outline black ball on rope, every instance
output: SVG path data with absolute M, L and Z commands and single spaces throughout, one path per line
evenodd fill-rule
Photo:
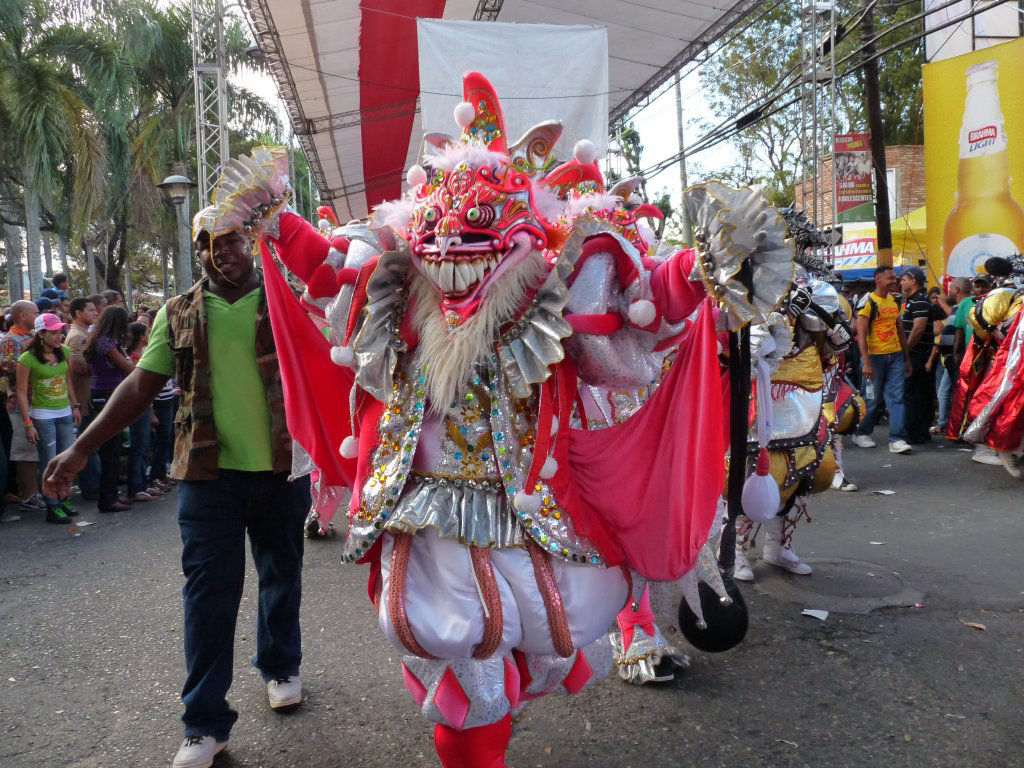
M 692 611 L 684 598 L 680 602 L 678 613 L 679 626 L 684 636 L 690 644 L 700 651 L 715 653 L 727 651 L 741 643 L 747 632 L 749 620 L 748 613 L 742 594 L 732 579 L 726 577 L 724 581 L 727 593 L 732 601 L 730 605 L 724 605 L 711 587 L 703 582 L 698 585 L 698 593 L 706 627 L 701 628 L 696 614 Z

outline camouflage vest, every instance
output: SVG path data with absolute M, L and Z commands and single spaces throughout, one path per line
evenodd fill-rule
M 182 392 L 182 401 L 175 420 L 175 445 L 171 474 L 176 478 L 189 481 L 216 480 L 218 476 L 218 443 L 213 411 L 207 329 L 207 315 L 202 293 L 208 286 L 208 279 L 204 278 L 186 293 L 171 298 L 166 305 L 169 344 L 174 355 L 177 382 Z M 271 440 L 274 472 L 286 472 L 291 470 L 291 438 L 286 425 L 283 392 L 277 354 L 272 332 L 265 291 L 261 285 L 256 318 L 255 349 L 259 371 L 265 387 L 271 419 Z

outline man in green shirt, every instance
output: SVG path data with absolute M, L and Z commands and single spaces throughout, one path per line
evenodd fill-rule
M 178 517 L 183 545 L 184 638 L 187 676 L 183 689 L 185 738 L 172 763 L 173 768 L 207 768 L 225 745 L 237 715 L 225 698 L 231 683 L 235 629 L 245 570 L 245 539 L 248 534 L 259 580 L 257 655 L 252 659 L 266 683 L 269 705 L 278 712 L 294 708 L 301 702 L 299 617 L 304 516 L 310 505 L 308 479 L 289 482 L 291 442 L 285 421 L 280 376 L 261 273 L 254 268 L 251 239 L 237 231 L 209 232 L 201 228 L 193 233 L 206 277 L 189 291 L 170 300 L 158 313 L 146 352 L 91 425 L 70 448 L 52 461 L 45 471 L 45 488 L 65 492 L 91 452 L 138 417 L 173 374 L 183 394 L 175 425 L 176 443 L 171 475 L 181 480 Z
M 987 292 L 991 286 L 991 280 L 988 275 L 979 275 L 974 278 L 972 285 L 973 293 L 959 303 L 953 324 L 955 329 L 954 350 L 953 354 L 955 365 L 958 370 L 973 335 L 973 326 L 970 321 L 970 315 L 975 306 L 977 296 Z

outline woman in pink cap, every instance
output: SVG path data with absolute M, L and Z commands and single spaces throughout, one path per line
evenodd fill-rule
M 58 453 L 70 447 L 74 439 L 74 428 L 80 422 L 80 404 L 72 401 L 69 393 L 73 392 L 69 371 L 70 349 L 62 344 L 62 322 L 56 314 L 45 313 L 37 316 L 34 326 L 35 336 L 27 349 L 18 359 L 16 384 L 17 400 L 27 439 L 37 446 L 40 466 L 44 466 Z M 47 512 L 47 522 L 60 524 L 70 522 L 69 518 L 76 514 L 66 500 L 44 496 Z

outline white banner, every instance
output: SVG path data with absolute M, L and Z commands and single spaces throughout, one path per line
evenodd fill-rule
M 575 142 L 583 137 L 593 142 L 600 158 L 606 151 L 608 124 L 608 55 L 607 32 L 605 27 L 418 19 L 417 23 L 422 127 L 424 133 L 438 131 L 454 134 L 459 130 L 453 119 L 454 106 L 462 100 L 462 75 L 467 71 L 478 71 L 487 77 L 495 88 L 504 113 L 509 145 L 519 139 L 528 129 L 541 122 L 555 120 L 563 122 L 564 130 L 554 153 L 559 160 L 570 159 Z

